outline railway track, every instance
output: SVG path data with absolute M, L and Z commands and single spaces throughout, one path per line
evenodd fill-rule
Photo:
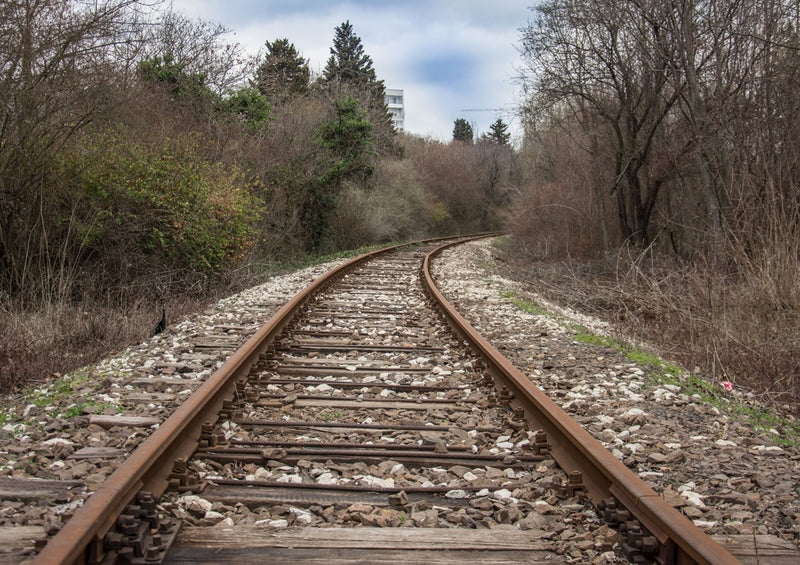
M 445 303 L 427 269 L 436 243 L 427 243 L 364 256 L 340 267 L 288 303 L 163 423 L 89 499 L 39 553 L 35 563 L 138 562 L 173 563 L 235 561 L 296 562 L 320 559 L 337 562 L 384 561 L 580 562 L 554 552 L 555 540 L 538 529 L 548 514 L 585 523 L 585 536 L 575 542 L 600 551 L 613 548 L 606 532 L 613 526 L 620 550 L 632 562 L 685 563 L 739 563 L 658 496 L 563 413 Z

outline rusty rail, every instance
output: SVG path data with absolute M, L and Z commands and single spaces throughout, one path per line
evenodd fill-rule
M 539 428 L 546 432 L 551 454 L 564 471 L 578 478 L 575 485 L 582 489 L 608 522 L 616 522 L 623 531 L 623 540 L 627 529 L 631 530 L 627 537 L 634 546 L 623 550 L 634 554 L 645 553 L 651 554 L 659 564 L 683 564 L 728 565 L 741 564 L 738 560 L 671 506 L 552 401 L 471 326 L 452 306 L 437 288 L 430 271 L 430 263 L 433 257 L 452 245 L 447 244 L 430 253 L 424 260 L 422 277 L 428 293 L 441 308 L 450 325 L 486 361 L 490 373 L 499 385 L 507 387 L 512 394 L 511 407 L 522 411 L 534 429 Z M 638 528 L 630 522 L 635 519 L 648 531 L 634 532 Z
M 55 537 L 50 539 L 34 561 L 38 565 L 63 565 L 101 562 L 105 553 L 105 536 L 115 524 L 118 518 L 139 492 L 145 491 L 158 497 L 166 490 L 175 459 L 189 457 L 197 447 L 203 423 L 216 421 L 218 412 L 224 401 L 232 398 L 237 381 L 246 377 L 252 367 L 308 300 L 357 265 L 379 254 L 412 245 L 453 238 L 439 238 L 394 246 L 366 253 L 350 260 L 320 277 L 286 304 L 239 349 L 146 440 L 130 456 L 87 500 Z

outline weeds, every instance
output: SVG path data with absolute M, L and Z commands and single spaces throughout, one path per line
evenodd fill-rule
M 623 341 L 612 337 L 588 333 L 584 328 L 576 327 L 575 339 L 583 343 L 610 348 L 622 354 L 628 359 L 639 366 L 648 368 L 650 374 L 659 382 L 669 384 L 681 384 L 679 377 L 684 372 L 681 368 L 665 361 L 653 354 L 634 347 Z
M 776 429 L 779 433 L 773 435 L 773 441 L 784 446 L 796 446 L 800 444 L 800 424 L 790 418 L 781 416 L 723 392 L 717 385 L 694 374 L 688 373 L 677 365 L 665 361 L 657 355 L 635 347 L 625 340 L 590 332 L 584 326 L 572 325 L 576 341 L 590 345 L 608 348 L 623 355 L 632 362 L 646 370 L 646 384 L 652 387 L 666 384 L 680 387 L 683 394 L 714 406 L 733 419 L 747 422 L 755 429 L 770 433 Z M 552 316 L 552 314 L 533 303 L 519 299 L 514 292 L 504 292 L 502 296 L 524 311 L 536 315 Z
M 69 418 L 81 416 L 85 413 L 85 410 L 91 406 L 93 406 L 88 403 L 81 403 L 77 404 L 70 405 L 64 412 L 61 412 L 62 416 L 66 418 Z
M 795 446 L 800 444 L 800 425 L 794 420 L 756 406 L 741 399 L 723 392 L 715 382 L 706 380 L 695 374 L 688 373 L 676 364 L 670 363 L 658 356 L 635 346 L 623 339 L 594 333 L 579 325 L 571 325 L 576 341 L 590 345 L 608 348 L 625 356 L 629 361 L 646 370 L 646 384 L 652 387 L 666 384 L 680 387 L 683 394 L 714 406 L 733 419 L 747 422 L 755 429 L 770 433 L 774 430 L 780 431 L 772 437 L 775 442 L 785 446 Z M 508 291 L 501 296 L 524 311 L 536 315 L 552 316 L 552 314 L 535 304 L 518 298 L 515 293 Z
M 33 404 L 39 407 L 45 407 L 62 400 L 66 397 L 71 397 L 79 387 L 87 383 L 89 378 L 87 373 L 76 372 L 76 373 L 62 377 L 43 387 L 36 389 L 30 389 L 25 395 L 26 402 Z

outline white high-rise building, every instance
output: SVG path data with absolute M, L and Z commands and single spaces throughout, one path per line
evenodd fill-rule
M 385 101 L 392 118 L 393 124 L 396 130 L 400 132 L 404 130 L 404 97 L 402 89 L 385 89 Z

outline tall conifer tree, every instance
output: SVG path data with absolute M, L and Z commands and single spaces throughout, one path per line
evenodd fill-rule
M 307 60 L 300 56 L 294 45 L 285 38 L 266 43 L 268 52 L 264 61 L 259 65 L 256 75 L 256 83 L 259 90 L 264 95 L 273 103 L 282 103 L 294 96 L 307 94 L 309 88 L 310 72 Z
M 323 72 L 323 79 L 329 83 L 347 83 L 373 89 L 379 88 L 383 91 L 383 82 L 378 80 L 373 65 L 371 57 L 364 52 L 364 48 L 359 37 L 354 33 L 352 24 L 348 20 L 335 28 L 334 46 L 330 49 L 331 55 Z
M 510 140 L 510 133 L 507 132 L 508 126 L 501 118 L 497 118 L 497 120 L 490 125 L 490 132 L 484 135 L 483 139 L 490 142 L 496 143 L 500 145 L 508 145 Z
M 361 40 L 355 33 L 352 25 L 348 20 L 335 28 L 335 34 L 328 61 L 319 82 L 320 86 L 331 94 L 334 99 L 338 99 L 342 96 L 352 96 L 358 100 L 366 111 L 369 119 L 373 124 L 377 146 L 383 150 L 399 153 L 399 148 L 393 143 L 395 132 L 385 99 L 385 86 L 383 81 L 378 79 L 371 57 L 365 53 Z
M 462 118 L 457 118 L 454 123 L 453 136 L 453 140 L 472 145 L 474 133 L 471 124 Z

